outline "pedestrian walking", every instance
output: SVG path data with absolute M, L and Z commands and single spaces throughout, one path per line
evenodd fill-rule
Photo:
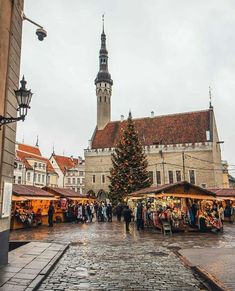
M 142 229 L 143 231 L 144 227 L 143 212 L 143 207 L 142 203 L 138 203 L 138 204 L 136 212 L 137 229 L 138 230 Z
M 129 207 L 128 205 L 127 205 L 123 212 L 124 222 L 125 220 L 126 226 L 126 230 L 128 233 L 129 229 L 129 225 L 131 221 L 132 216 L 132 212 Z
M 121 219 L 123 208 L 120 202 L 119 202 L 117 206 L 116 205 L 116 209 L 117 221 L 119 221 L 120 223 Z
M 53 218 L 54 210 L 54 206 L 51 200 L 50 203 L 48 211 L 48 221 L 49 227 L 53 227 Z
M 86 208 L 86 210 L 88 222 L 91 222 L 92 220 L 92 214 L 91 210 L 90 205 L 91 204 L 87 203 Z
M 107 212 L 107 206 L 106 202 L 102 204 L 102 210 L 105 223 L 106 222 L 108 221 Z
M 112 222 L 112 205 L 109 203 L 108 203 L 106 211 L 108 220 L 108 222 Z

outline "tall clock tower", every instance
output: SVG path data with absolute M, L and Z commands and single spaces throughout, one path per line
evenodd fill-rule
M 106 36 L 104 32 L 104 15 L 103 17 L 103 28 L 101 36 L 101 48 L 99 54 L 99 71 L 95 80 L 96 89 L 97 103 L 97 129 L 99 130 L 103 129 L 110 120 L 111 118 L 111 100 L 113 80 L 112 81 L 111 76 L 108 70 L 108 52 L 106 48 Z

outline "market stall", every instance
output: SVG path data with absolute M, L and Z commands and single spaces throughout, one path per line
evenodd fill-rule
M 13 184 L 12 206 L 11 229 L 18 229 L 36 226 L 44 224 L 48 224 L 48 218 L 47 214 L 50 201 L 54 201 L 58 200 L 51 194 L 39 188 L 34 186 L 23 185 Z
M 234 222 L 235 220 L 235 189 L 233 188 L 210 188 L 212 189 L 207 189 L 215 193 L 217 200 L 220 201 L 221 204 L 224 209 L 223 218 L 225 222 Z
M 47 187 L 49 186 L 42 188 L 46 191 L 50 193 L 56 197 L 57 198 L 57 202 L 55 203 L 56 213 L 56 214 L 55 218 L 57 222 L 68 222 L 76 220 L 77 214 L 77 208 L 78 204 L 90 203 L 94 203 L 96 199 L 88 195 L 82 194 L 73 190 L 64 188 L 56 187 Z
M 210 191 L 187 182 L 178 182 L 178 183 L 161 186 L 146 188 L 131 194 L 127 198 L 127 202 L 135 213 L 138 202 L 143 203 L 143 217 L 145 226 L 151 226 L 163 230 L 164 225 L 168 225 L 172 231 L 198 230 L 203 231 L 218 231 L 222 229 L 222 225 L 217 206 L 216 198 L 214 193 Z

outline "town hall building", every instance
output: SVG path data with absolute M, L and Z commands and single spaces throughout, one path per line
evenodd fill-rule
M 148 171 L 153 185 L 160 185 L 172 183 L 185 180 L 205 188 L 212 188 L 223 187 L 223 169 L 221 159 L 221 151 L 213 107 L 210 102 L 209 109 L 198 111 L 148 117 L 133 119 L 134 123 L 139 134 L 140 141 L 143 146 L 148 162 Z M 112 166 L 111 159 L 111 155 L 120 140 L 121 130 L 126 125 L 126 120 L 111 121 L 111 101 L 113 81 L 108 70 L 108 52 L 106 46 L 106 37 L 103 26 L 101 37 L 101 48 L 99 54 L 99 71 L 95 80 L 97 107 L 97 124 L 91 139 L 89 147 L 85 151 L 85 188 L 86 192 L 93 190 L 96 194 L 109 191 L 109 173 Z

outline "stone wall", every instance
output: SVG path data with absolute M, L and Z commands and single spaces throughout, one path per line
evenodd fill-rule
M 23 0 L 0 0 L 0 78 L 0 115 L 16 117 L 17 113 L 16 109 L 17 105 L 14 90 L 18 89 L 19 81 L 21 47 L 22 25 L 21 13 L 23 9 Z M 0 132 L 0 217 L 1 215 L 3 190 L 4 182 L 8 182 L 12 183 L 13 173 L 13 169 L 15 154 L 15 147 L 16 125 L 17 124 L 14 123 L 3 126 Z M 7 263 L 8 241 L 10 219 L 6 218 L 0 218 L 0 235 L 1 244 L 0 259 L 0 265 L 6 263 Z
M 195 184 L 205 187 L 222 187 L 223 182 L 222 179 L 222 168 L 219 144 L 217 144 L 217 140 L 213 142 L 190 144 L 186 144 L 170 145 L 166 146 L 165 145 L 144 147 L 148 162 L 148 171 L 153 171 L 153 184 L 157 185 L 156 171 L 160 171 L 161 179 L 161 184 L 169 184 L 169 171 L 173 171 L 173 182 L 177 182 L 176 175 L 176 171 L 180 171 L 181 175 L 181 180 L 185 180 L 190 181 L 189 170 L 194 170 L 195 176 Z M 95 150 L 89 149 L 85 151 L 85 167 L 86 171 L 85 186 L 86 191 L 92 190 L 96 193 L 101 190 L 108 191 L 109 180 L 107 176 L 109 175 L 109 170 L 111 167 L 111 154 L 114 149 L 105 149 Z M 184 156 L 184 167 L 183 164 L 183 154 Z M 103 180 L 102 175 L 106 176 Z

